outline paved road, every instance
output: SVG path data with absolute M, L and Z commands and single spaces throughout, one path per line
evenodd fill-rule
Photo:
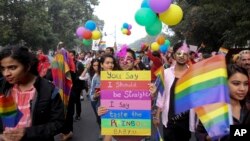
M 80 102 L 82 103 L 82 107 L 81 120 L 77 121 L 74 122 L 74 131 L 73 138 L 69 141 L 100 141 L 99 137 L 100 131 L 92 108 L 91 105 L 90 101 L 86 98 L 86 94 L 84 97 L 84 101 Z M 59 136 L 56 136 L 55 139 L 57 141 L 59 141 Z M 151 137 L 150 141 L 155 141 L 154 137 Z M 193 137 L 190 141 L 195 141 Z M 153 130 L 152 133 L 154 132 Z

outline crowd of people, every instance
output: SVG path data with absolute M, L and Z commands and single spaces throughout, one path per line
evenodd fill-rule
M 191 132 L 194 132 L 198 141 L 207 141 L 211 140 L 206 131 L 201 123 L 191 119 L 195 117 L 195 113 L 190 110 L 179 114 L 175 114 L 174 91 L 177 81 L 184 76 L 189 67 L 203 60 L 218 54 L 219 53 L 203 53 L 191 51 L 188 45 L 185 41 L 181 41 L 170 47 L 166 53 L 162 53 L 158 51 L 151 51 L 150 46 L 135 52 L 127 46 L 119 51 L 115 51 L 113 47 L 108 47 L 104 50 L 84 52 L 77 52 L 73 50 L 66 51 L 64 42 L 59 43 L 54 56 L 44 54 L 41 48 L 35 54 L 25 47 L 17 46 L 9 46 L 1 48 L 0 53 L 0 66 L 2 75 L 0 81 L 0 117 L 0 141 L 43 140 L 54 140 L 55 135 L 60 134 L 61 140 L 65 141 L 70 139 L 74 136 L 73 125 L 73 121 L 81 120 L 81 103 L 83 90 L 87 93 L 89 99 L 100 129 L 101 129 L 101 116 L 108 112 L 108 107 L 103 107 L 100 103 L 100 88 L 101 82 L 100 78 L 101 71 L 107 71 L 120 70 L 124 71 L 139 70 L 147 70 L 151 71 L 151 82 L 148 88 L 152 98 L 153 103 L 152 110 L 152 119 L 154 126 L 163 125 L 163 139 L 166 141 L 189 141 L 191 137 Z M 250 125 L 250 100 L 249 96 L 250 78 L 250 50 L 244 50 L 231 57 L 230 63 L 227 65 L 229 93 L 230 97 L 234 124 Z M 6 125 L 6 104 L 1 104 L 10 101 L 9 98 L 14 101 L 15 112 L 20 112 L 23 114 L 13 128 Z M 165 85 L 163 95 L 158 94 L 158 90 L 154 83 L 157 78 L 155 71 L 162 66 L 164 67 L 164 79 Z M 119 141 L 125 140 L 130 141 L 138 141 L 148 137 L 136 136 L 127 137 L 121 136 L 100 136 L 100 140 L 111 141 L 113 138 Z M 58 80 L 63 80 L 70 88 L 59 85 Z M 219 140 L 224 141 L 229 140 L 228 136 L 224 136 Z M 60 59 L 65 61 L 61 64 Z

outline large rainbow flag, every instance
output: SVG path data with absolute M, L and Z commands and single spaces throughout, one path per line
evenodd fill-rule
M 156 81 L 155 79 L 155 84 L 157 88 L 161 95 L 163 95 L 164 90 L 165 86 L 164 75 L 164 67 L 163 66 L 159 67 L 154 73 L 156 77 L 157 75 Z
M 175 90 L 175 107 L 176 113 L 184 112 L 184 111 L 195 108 L 195 112 L 196 111 L 199 118 L 203 124 L 211 138 L 217 138 L 229 133 L 229 129 L 231 116 L 229 116 L 230 111 L 227 105 L 230 103 L 229 92 L 227 81 L 227 75 L 225 59 L 224 55 L 218 55 L 202 61 L 191 66 L 187 72 L 177 82 Z M 217 131 L 221 128 L 221 132 Z
M 18 108 L 12 96 L 5 96 L 2 94 L 0 94 L 0 116 L 2 119 L 4 127 L 15 127 L 18 123 L 23 115 L 18 109 Z
M 66 112 L 66 111 L 69 99 L 72 86 L 72 81 L 70 71 L 74 71 L 75 70 L 75 66 L 72 64 L 74 64 L 67 51 L 63 49 L 61 49 L 60 52 L 55 55 L 54 60 L 53 60 L 51 65 L 53 81 L 56 87 L 59 88 L 59 92 L 64 104 L 65 108 L 65 114 Z
M 225 57 L 221 55 L 217 55 L 215 56 L 197 63 L 191 66 L 187 72 L 183 75 L 183 77 L 178 80 L 176 85 L 175 92 L 175 102 L 176 112 L 179 113 L 183 112 L 190 109 L 200 106 L 208 104 L 221 102 L 230 103 L 229 92 L 228 86 L 227 83 L 227 73 L 226 68 Z M 185 106 L 182 105 L 185 104 Z

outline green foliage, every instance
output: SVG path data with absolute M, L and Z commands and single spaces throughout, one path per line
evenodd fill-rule
M 235 45 L 242 46 L 246 44 L 246 41 L 250 39 L 250 12 L 249 5 L 250 7 L 250 2 L 246 0 L 230 0 L 226 1 L 220 0 L 180 0 L 178 4 L 181 6 L 184 11 L 184 18 L 181 23 L 174 27 L 172 27 L 175 32 L 177 37 L 181 39 L 187 39 L 188 43 L 199 45 L 201 42 L 205 43 L 209 51 L 214 50 L 216 51 L 222 46 L 229 48 Z
M 102 29 L 104 22 L 100 20 L 95 16 L 93 16 L 93 7 L 99 4 L 99 0 L 33 0 L 29 1 L 23 0 L 18 1 L 0 0 L 0 45 L 5 46 L 3 45 L 11 44 L 24 43 L 28 46 L 35 50 L 35 49 L 42 48 L 46 51 L 50 49 L 55 49 L 58 42 L 61 41 L 65 42 L 69 49 L 82 43 L 76 40 L 75 31 L 78 26 L 82 26 L 86 21 L 91 19 L 96 21 L 96 22 Z

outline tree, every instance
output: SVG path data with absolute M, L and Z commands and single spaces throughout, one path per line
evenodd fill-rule
M 178 4 L 181 6 L 184 11 L 184 17 L 181 23 L 174 27 L 171 28 L 176 32 L 176 36 L 183 39 L 186 38 L 189 43 L 199 45 L 202 41 L 206 44 L 208 51 L 217 50 L 222 46 L 230 48 L 235 45 L 241 46 L 246 44 L 246 41 L 250 39 L 250 8 L 249 10 L 250 3 L 246 0 L 241 0 L 235 1 L 231 0 L 227 1 L 219 0 L 180 0 Z
M 54 49 L 59 41 L 62 41 L 66 43 L 67 47 L 71 48 L 79 44 L 75 35 L 75 31 L 77 27 L 81 25 L 88 20 L 95 18 L 101 25 L 99 27 L 103 27 L 104 22 L 93 16 L 93 10 L 94 6 L 99 4 L 98 0 L 28 0 L 2 0 L 0 3 L 0 45 L 4 46 L 8 44 L 16 44 L 20 43 L 25 44 L 33 49 L 42 48 L 45 50 Z

